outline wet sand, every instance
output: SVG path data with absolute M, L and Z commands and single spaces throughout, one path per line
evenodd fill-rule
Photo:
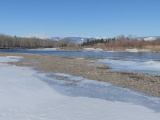
M 74 57 L 65 57 L 55 56 L 45 55 L 31 54 L 11 53 L 0 53 L 0 56 L 23 56 L 23 58 L 25 58 L 18 62 L 12 63 L 9 64 L 14 64 L 18 66 L 24 66 L 33 67 L 35 70 L 43 72 L 57 72 L 69 74 L 77 76 L 82 76 L 85 78 L 100 81 L 113 83 L 114 84 L 121 87 L 133 89 L 133 90 L 146 93 L 153 96 L 160 96 L 160 76 L 142 73 L 126 72 L 119 72 L 113 71 L 106 65 L 95 63 L 94 60 L 88 58 L 86 59 L 82 59 Z

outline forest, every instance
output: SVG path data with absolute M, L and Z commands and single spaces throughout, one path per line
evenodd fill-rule
M 101 49 L 108 50 L 120 50 L 137 48 L 138 49 L 148 49 L 152 51 L 159 52 L 160 52 L 160 39 L 153 40 L 149 40 L 147 41 L 142 39 L 138 39 L 130 37 L 126 37 L 122 36 L 123 35 L 117 37 L 105 39 L 101 38 L 103 39 L 88 40 L 80 45 L 77 44 L 66 40 L 55 41 L 48 39 L 42 39 L 34 37 L 29 37 L 31 38 L 25 37 L 21 37 L 5 35 L 6 34 L 0 34 L 0 49 L 25 49 L 44 48 L 51 48 L 58 47 L 61 49 L 72 50 L 76 50 L 81 49 L 84 47 L 103 48 Z
M 0 49 L 11 49 L 15 48 L 13 49 L 17 48 L 26 49 L 41 48 L 46 48 L 61 47 L 68 47 L 75 46 L 75 44 L 65 40 L 62 40 L 57 42 L 52 40 L 46 39 L 42 39 L 34 37 L 29 38 L 25 37 L 9 36 L 4 34 L 0 34 Z

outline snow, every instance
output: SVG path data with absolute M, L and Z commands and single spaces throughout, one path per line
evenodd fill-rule
M 82 60 L 86 58 L 84 58 L 77 58 L 75 59 Z
M 157 37 L 147 37 L 143 39 L 146 41 L 152 41 L 157 39 Z
M 99 48 L 83 48 L 84 51 L 92 51 L 99 52 L 104 50 L 100 48 Z
M 41 51 L 55 51 L 61 49 L 59 48 L 39 48 L 37 49 L 30 49 L 28 50 Z
M 125 49 L 126 52 L 152 52 L 150 50 L 146 49 L 138 49 L 134 48 L 136 49 Z
M 104 63 L 108 65 L 113 69 L 111 70 L 120 70 L 125 71 L 140 72 L 153 74 L 160 75 L 160 61 L 148 60 L 132 59 L 133 60 L 125 59 L 121 59 L 117 60 L 111 59 L 102 59 L 97 61 L 100 61 L 98 62 Z
M 138 52 L 138 49 L 127 49 L 124 51 L 131 52 Z
M 131 103 L 131 102 L 114 101 L 97 98 L 86 97 L 80 96 L 70 96 L 63 94 L 59 92 L 46 82 L 44 78 L 45 74 L 43 73 L 38 73 L 30 68 L 26 67 L 20 67 L 9 65 L 3 62 L 8 62 L 17 61 L 23 57 L 19 57 L 10 56 L 6 57 L 0 57 L 0 76 L 1 74 L 0 81 L 0 119 L 3 120 L 108 120 L 143 120 L 141 119 L 150 120 L 159 120 L 160 116 L 160 111 L 156 111 L 150 108 L 143 105 Z M 81 81 L 82 78 L 60 73 L 57 73 L 57 75 L 64 77 L 70 77 L 76 81 Z M 152 100 L 157 102 L 157 107 L 160 108 L 159 98 L 152 98 Z M 95 83 L 92 81 L 86 80 L 86 84 L 89 83 Z M 102 85 L 104 84 L 99 82 L 97 83 Z M 110 86 L 110 84 L 105 87 Z M 42 79 L 39 78 L 42 77 Z M 52 78 L 47 78 L 50 79 Z

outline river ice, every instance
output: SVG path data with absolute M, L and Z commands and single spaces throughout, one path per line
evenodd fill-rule
M 107 120 L 143 120 L 141 119 L 150 120 L 159 120 L 160 116 L 160 98 L 152 97 L 126 89 L 120 88 L 108 83 L 104 83 L 85 79 L 81 77 L 74 76 L 58 73 L 49 73 L 47 74 L 43 73 L 39 73 L 35 71 L 30 68 L 24 67 L 19 67 L 7 64 L 3 62 L 7 62 L 16 61 L 23 58 L 19 57 L 7 56 L 9 57 L 0 57 L 0 119 L 3 120 Z
M 112 68 L 112 70 L 124 71 L 139 72 L 147 73 L 152 74 L 160 75 L 160 61 L 140 59 L 115 59 L 109 58 L 111 59 L 102 59 L 97 61 L 108 65 Z

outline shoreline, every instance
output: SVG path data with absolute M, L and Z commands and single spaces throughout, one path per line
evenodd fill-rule
M 0 53 L 0 56 L 23 56 L 21 57 L 25 58 L 18 62 L 13 63 L 9 63 L 19 66 L 23 66 L 32 67 L 37 71 L 44 72 L 63 73 L 70 74 L 76 76 L 81 76 L 88 79 L 106 82 L 108 82 L 124 88 L 129 88 L 136 91 L 142 92 L 148 94 L 152 96 L 160 96 L 160 76 L 143 73 L 125 72 L 121 72 L 113 71 L 107 66 L 103 64 L 99 64 L 92 61 L 94 60 L 90 58 L 79 59 L 76 57 L 63 57 L 59 56 L 43 55 L 38 54 L 18 53 Z
M 108 49 L 97 48 L 89 47 L 86 47 L 77 49 L 63 48 L 42 48 L 28 49 L 29 50 L 41 50 L 56 51 L 77 51 L 92 52 L 121 52 L 132 53 L 136 52 L 137 53 L 159 53 L 160 51 L 156 51 L 148 49 L 139 49 L 135 48 L 131 49 L 125 48 L 127 49 L 116 49 L 112 48 Z M 0 48 L 0 50 L 9 50 L 13 49 L 14 50 L 20 49 L 22 48 Z M 23 50 L 23 48 L 21 49 Z

